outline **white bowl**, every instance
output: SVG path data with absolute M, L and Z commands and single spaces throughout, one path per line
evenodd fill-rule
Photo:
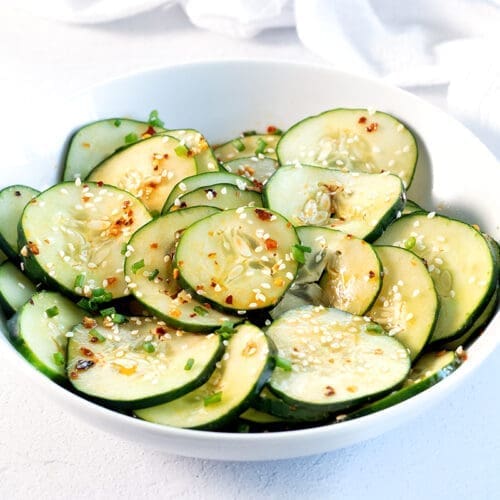
M 416 175 L 408 196 L 425 207 L 478 224 L 496 239 L 500 239 L 499 167 L 493 155 L 464 127 L 441 111 L 409 94 L 381 83 L 316 66 L 285 63 L 240 61 L 193 64 L 160 69 L 123 78 L 99 85 L 56 107 L 40 118 L 38 126 L 30 116 L 31 134 L 23 134 L 23 154 L 8 155 L 11 168 L 1 172 L 0 186 L 22 182 L 41 189 L 55 182 L 65 142 L 71 131 L 87 122 L 113 116 L 147 117 L 150 110 L 157 109 L 169 128 L 199 128 L 214 143 L 232 137 L 247 129 L 263 129 L 270 124 L 285 128 L 302 118 L 334 107 L 370 107 L 393 113 L 410 126 L 418 136 L 420 152 Z M 500 339 L 493 331 L 500 327 L 498 314 L 487 330 L 470 348 L 468 361 L 448 378 L 418 396 L 383 411 L 348 422 L 304 430 L 261 434 L 231 434 L 168 428 L 128 417 L 91 403 L 58 386 L 33 368 L 17 353 L 4 336 L 0 334 L 0 358 L 10 360 L 15 369 L 24 371 L 42 392 L 78 417 L 101 428 L 135 441 L 177 454 L 195 457 L 234 460 L 252 460 L 286 458 L 323 452 L 346 446 L 378 435 L 422 412 L 457 388 L 494 350 Z M 2 328 L 5 333 L 5 322 L 2 317 Z

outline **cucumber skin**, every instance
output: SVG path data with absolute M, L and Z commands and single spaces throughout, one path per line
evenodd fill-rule
M 23 337 L 19 334 L 18 319 L 18 314 L 15 314 L 8 322 L 9 340 L 10 338 L 12 344 L 16 349 L 33 367 L 58 384 L 63 386 L 68 389 L 71 389 L 67 379 L 59 373 L 55 372 L 42 363 L 25 343 Z
M 215 369 L 217 363 L 222 357 L 225 350 L 222 340 L 219 336 L 219 347 L 216 353 L 210 362 L 196 380 L 189 383 L 182 387 L 165 394 L 160 394 L 132 401 L 124 401 L 110 400 L 89 395 L 80 391 L 72 384 L 73 391 L 80 396 L 90 401 L 114 410 L 130 410 L 147 408 L 169 402 L 182 396 L 192 391 L 207 382 Z M 69 339 L 67 351 L 72 339 Z M 68 379 L 71 383 L 71 378 L 68 373 Z
M 417 383 L 399 390 L 386 396 L 379 400 L 374 402 L 367 407 L 356 410 L 351 413 L 347 416 L 346 420 L 350 420 L 371 414 L 385 409 L 395 405 L 413 397 L 434 385 L 445 378 L 458 368 L 461 364 L 461 360 L 456 355 L 453 363 L 446 366 L 434 374 Z
M 207 430 L 216 430 L 229 424 L 239 417 L 244 411 L 251 407 L 265 385 L 271 376 L 275 366 L 275 357 L 277 350 L 271 339 L 264 334 L 269 347 L 269 352 L 267 361 L 258 379 L 251 390 L 247 398 L 246 398 L 237 406 L 220 418 L 216 420 L 201 426 L 191 427 L 188 429 Z

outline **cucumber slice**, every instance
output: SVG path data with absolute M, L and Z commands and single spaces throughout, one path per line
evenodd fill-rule
M 225 210 L 249 205 L 258 207 L 262 207 L 262 200 L 260 195 L 256 191 L 240 190 L 237 186 L 230 184 L 217 184 L 206 187 L 199 188 L 177 198 L 181 204 L 177 207 L 175 204 L 171 209 L 184 208 L 198 206 L 210 206 Z
M 457 369 L 461 363 L 460 358 L 452 351 L 442 351 L 425 354 L 421 357 L 412 369 L 402 388 L 383 398 L 367 405 L 353 412 L 346 416 L 342 416 L 339 420 L 352 419 L 371 414 L 382 410 L 406 400 L 422 392 L 445 378 Z
M 276 147 L 280 139 L 280 135 L 260 134 L 256 134 L 236 138 L 215 148 L 214 153 L 218 161 L 224 163 L 241 158 L 255 157 L 259 158 L 268 157 L 273 159 L 277 159 L 276 152 Z
M 203 335 L 184 332 L 167 327 L 164 322 L 142 317 L 133 317 L 120 324 L 114 324 L 113 316 L 94 320 L 86 317 L 85 324 L 76 325 L 68 344 L 68 354 L 67 371 L 69 379 L 76 390 L 102 403 L 118 408 L 142 408 L 166 402 L 178 398 L 204 384 L 210 377 L 224 351 L 221 337 L 217 335 Z M 119 317 L 122 322 L 126 317 Z
M 217 184 L 231 184 L 236 186 L 242 190 L 252 187 L 252 183 L 248 180 L 238 175 L 231 174 L 226 172 L 212 172 L 191 176 L 186 178 L 180 182 L 173 188 L 164 205 L 161 213 L 166 213 L 175 206 L 179 208 L 181 203 L 179 198 L 183 195 L 203 187 L 208 187 Z
M 84 316 L 85 312 L 76 306 L 69 300 L 56 292 L 41 292 L 32 296 L 26 304 L 19 309 L 18 313 L 9 320 L 9 328 L 11 340 L 19 352 L 36 368 L 50 378 L 58 382 L 66 381 L 65 363 L 67 340 L 74 325 L 80 322 Z
M 259 191 L 261 191 L 263 186 L 274 173 L 279 166 L 279 163 L 275 159 L 267 157 L 260 158 L 254 156 L 235 159 L 224 163 L 223 166 L 228 172 L 235 173 L 241 176 L 248 178 Z
M 445 349 L 455 350 L 460 346 L 464 346 L 469 343 L 477 334 L 481 333 L 498 310 L 498 300 L 499 298 L 498 287 L 492 298 L 481 314 L 469 329 L 468 331 L 464 333 L 461 337 L 444 345 Z
M 157 134 L 116 152 L 94 168 L 87 178 L 90 181 L 106 183 L 125 190 L 140 199 L 150 211 L 160 212 L 173 187 L 184 178 L 196 174 L 196 164 L 192 154 L 180 141 L 166 134 Z
M 36 293 L 36 288 L 30 280 L 12 263 L 8 261 L 0 264 L 0 304 L 6 316 L 11 316 Z
M 0 263 L 2 263 L 6 261 L 7 259 L 7 257 L 4 252 L 0 249 Z
M 376 302 L 371 309 L 367 312 L 367 316 L 382 326 L 389 334 L 394 336 L 409 349 L 412 360 L 416 359 L 427 343 L 431 336 L 438 317 L 439 309 L 438 297 L 431 277 L 424 263 L 413 253 L 404 249 L 387 246 L 374 247 L 382 263 L 384 275 L 382 288 Z
M 413 135 L 397 118 L 382 112 L 374 112 L 364 109 L 334 109 L 305 119 L 291 127 L 282 137 L 277 147 L 278 158 L 281 164 L 289 164 L 300 162 L 330 168 L 340 168 L 352 171 L 372 173 L 389 172 L 399 176 L 404 184 L 405 188 L 409 186 L 413 177 L 418 155 L 417 143 Z
M 436 215 L 433 211 L 428 214 L 417 212 L 403 217 L 392 224 L 377 242 L 377 244 L 398 246 L 409 249 L 419 257 L 425 260 L 440 300 L 440 310 L 438 319 L 430 342 L 448 342 L 459 337 L 470 328 L 492 296 L 498 281 L 498 263 L 487 242 L 481 233 L 468 224 L 442 216 Z
M 287 311 L 308 305 L 318 305 L 327 306 L 324 293 L 321 287 L 316 283 L 310 283 L 298 284 L 297 282 L 301 277 L 301 273 L 304 268 L 304 266 L 299 269 L 298 278 L 295 280 L 279 302 L 273 309 L 269 311 L 269 315 L 273 320 L 277 319 Z
M 311 267 L 315 265 L 324 272 L 319 283 L 324 295 L 323 300 L 324 304 L 357 315 L 362 315 L 368 310 L 375 300 L 378 294 L 382 283 L 380 262 L 373 248 L 365 241 L 331 229 L 311 226 L 298 227 L 297 232 L 302 244 L 309 247 L 312 251 L 306 254 L 305 268 Z
M 339 411 L 384 395 L 400 385 L 406 377 L 410 368 L 410 359 L 406 348 L 395 339 L 379 332 L 380 327 L 360 317 L 331 308 L 309 306 L 287 312 L 269 327 L 267 334 L 276 345 L 280 356 L 286 363 L 278 361 L 268 385 L 272 392 L 289 403 L 295 403 L 307 408 L 330 411 Z
M 411 213 L 420 211 L 422 212 L 426 212 L 425 210 L 416 203 L 414 201 L 410 200 L 407 199 L 406 202 L 405 206 L 402 212 L 402 215 L 406 215 Z
M 67 150 L 63 175 L 63 181 L 74 181 L 77 177 L 84 179 L 97 165 L 110 156 L 117 150 L 127 145 L 129 141 L 133 142 L 140 139 L 149 137 L 155 133 L 164 132 L 162 127 L 152 127 L 149 123 L 123 118 L 110 118 L 88 124 L 77 130 L 71 139 Z
M 260 391 L 270 375 L 272 368 L 272 349 L 264 333 L 253 325 L 246 323 L 239 326 L 228 342 L 225 355 L 208 382 L 194 391 L 180 398 L 169 403 L 135 412 L 138 417 L 151 422 L 175 427 L 213 429 L 221 427 L 250 407 L 253 400 Z
M 185 144 L 192 154 L 196 163 L 196 167 L 197 173 L 214 172 L 219 170 L 218 162 L 203 135 L 199 132 L 193 129 L 181 129 L 177 130 L 168 130 L 168 134 L 181 142 L 181 144 Z
M 137 300 L 156 315 L 175 327 L 190 331 L 209 331 L 218 328 L 224 321 L 239 322 L 237 317 L 225 315 L 193 299 L 192 295 L 183 290 L 174 276 L 174 270 L 173 259 L 179 236 L 188 227 L 197 221 L 211 214 L 219 212 L 213 207 L 194 207 L 173 212 L 155 219 L 137 231 L 132 237 L 129 243 L 129 252 L 125 262 L 125 271 L 128 287 Z M 194 254 L 200 243 L 198 243 L 191 250 Z
M 219 306 L 231 310 L 253 310 L 267 308 L 274 305 L 286 291 L 295 277 L 298 265 L 292 255 L 294 245 L 299 243 L 295 230 L 288 221 L 278 214 L 263 209 L 250 207 L 242 207 L 214 214 L 190 226 L 181 236 L 175 257 L 175 264 L 178 268 L 183 283 L 197 294 Z
M 369 241 L 374 239 L 400 214 L 404 206 L 404 193 L 400 179 L 396 176 L 383 174 L 347 173 L 337 170 L 297 164 L 293 166 L 283 166 L 279 168 L 264 188 L 263 197 L 265 205 L 288 218 L 295 226 L 312 225 L 330 227 Z
M 77 182 L 68 182 L 55 185 L 35 198 L 36 203 L 29 203 L 23 212 L 20 224 L 20 236 L 21 252 L 27 273 L 36 281 L 41 281 L 66 293 L 76 296 L 92 297 L 93 290 L 103 288 L 115 298 L 122 297 L 127 294 L 123 273 L 124 256 L 122 251 L 131 234 L 152 218 L 141 202 L 128 193 L 112 186 L 89 183 L 81 185 Z
M 28 202 L 32 201 L 40 192 L 28 186 L 16 185 L 7 187 L 0 191 L 0 247 L 11 260 L 19 261 L 19 254 L 17 228 L 23 211 Z
M 290 404 L 274 395 L 269 389 L 264 388 L 254 402 L 254 407 L 257 409 L 273 416 L 289 422 L 317 422 L 325 420 L 331 415 L 328 411 L 315 410 L 307 407 L 303 407 L 299 404 Z
M 257 410 L 253 408 L 249 408 L 249 409 L 242 413 L 239 418 L 244 421 L 254 424 L 262 425 L 283 422 L 283 419 L 274 416 L 264 412 Z

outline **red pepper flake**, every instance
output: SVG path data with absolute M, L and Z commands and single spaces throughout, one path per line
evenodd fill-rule
M 38 246 L 34 243 L 30 241 L 27 246 L 28 246 L 29 251 L 34 255 L 38 255 L 40 253 L 39 250 Z
M 186 202 L 182 201 L 179 206 L 179 208 L 186 208 L 187 206 Z
M 258 180 L 257 179 L 253 179 L 252 181 L 254 188 L 255 191 L 260 193 L 261 192 L 262 192 L 264 184 Z
M 233 304 L 233 297 L 232 295 L 228 295 L 225 300 L 225 303 L 230 305 Z
M 212 309 L 212 305 L 206 302 L 207 303 L 203 303 L 203 306 L 208 309 Z
M 82 320 L 82 323 L 85 328 L 90 329 L 94 328 L 97 324 L 97 322 L 93 318 L 85 316 Z
M 346 237 L 348 239 L 352 239 L 353 237 L 353 235 L 351 234 L 347 234 Z
M 216 252 L 210 252 L 212 253 L 208 253 L 208 257 L 211 258 L 215 258 L 216 256 Z
M 166 334 L 167 332 L 168 331 L 164 328 L 160 326 L 156 328 L 155 331 L 157 335 L 162 336 Z
M 190 316 L 188 317 L 193 318 L 197 316 L 197 314 L 196 313 L 192 313 L 188 315 Z
M 104 182 L 102 181 L 98 181 L 97 183 L 98 187 L 102 187 L 104 184 Z
M 130 200 L 125 200 L 122 205 L 122 209 L 125 210 L 129 208 L 127 207 L 129 207 L 131 203 Z
M 276 126 L 272 125 L 269 125 L 267 128 L 267 133 L 270 134 L 275 134 L 277 131 L 278 130 Z
M 69 376 L 70 376 L 71 380 L 72 378 L 73 380 L 78 378 L 78 373 L 74 371 L 72 371 Z
M 268 221 L 271 219 L 272 215 L 271 213 L 259 208 L 256 208 L 255 211 L 256 214 L 259 219 L 263 221 Z
M 173 271 L 173 277 L 176 281 L 179 277 L 179 270 L 178 268 L 174 268 Z
M 109 286 L 110 286 L 116 283 L 117 282 L 117 278 L 115 277 L 111 277 L 107 278 L 108 287 Z
M 85 347 L 80 347 L 80 350 L 81 354 L 87 357 L 93 357 L 94 355 L 93 351 Z
M 168 159 L 169 158 L 169 154 L 167 153 L 166 152 L 163 156 L 164 159 Z
M 149 126 L 145 133 L 146 134 L 151 135 L 151 136 L 156 134 L 156 133 L 155 129 L 151 126 Z
M 358 121 L 359 124 L 363 124 L 366 123 L 367 119 L 365 116 L 361 116 Z
M 366 128 L 367 132 L 372 133 L 370 132 L 375 132 L 378 128 L 378 123 L 376 122 L 371 122 Z
M 333 387 L 329 385 L 325 387 L 324 395 L 328 397 L 331 396 L 335 395 L 335 391 Z
M 358 388 L 355 386 L 348 386 L 346 390 L 350 392 L 353 393 L 357 392 Z
M 82 145 L 83 147 L 88 149 L 91 146 L 90 143 L 86 142 L 83 142 Z
M 268 237 L 265 241 L 265 245 L 267 250 L 271 250 L 279 248 L 278 247 L 278 243 L 276 240 L 269 238 Z
M 150 246 L 151 249 L 157 249 L 158 247 L 158 243 L 151 243 Z
M 369 278 L 372 279 L 375 277 L 375 272 L 372 270 L 370 270 L 368 274 Z

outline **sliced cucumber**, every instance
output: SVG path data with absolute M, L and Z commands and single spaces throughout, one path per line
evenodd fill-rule
M 402 212 L 402 215 L 406 215 L 411 213 L 420 211 L 425 212 L 425 210 L 416 203 L 414 201 L 410 200 L 407 199 L 406 202 L 405 206 Z
M 254 407 L 275 417 L 290 422 L 316 422 L 326 420 L 331 414 L 327 411 L 315 410 L 308 407 L 303 407 L 299 404 L 290 404 L 274 395 L 269 389 L 264 388 L 254 402 Z
M 410 359 L 406 348 L 395 339 L 380 332 L 380 327 L 360 317 L 331 308 L 309 306 L 287 312 L 269 327 L 267 334 L 276 345 L 282 362 L 278 361 L 268 385 L 275 394 L 289 403 L 295 403 L 307 408 L 330 411 L 339 411 L 384 395 L 400 385 L 406 377 L 410 368 Z
M 228 172 L 235 173 L 241 176 L 248 178 L 259 191 L 261 191 L 263 186 L 274 173 L 279 166 L 279 163 L 275 159 L 267 157 L 261 158 L 253 156 L 255 157 L 238 158 L 224 163 L 223 166 Z
M 2 263 L 6 261 L 7 259 L 7 257 L 4 252 L 0 249 L 0 263 Z
M 113 324 L 113 315 L 103 319 L 93 320 L 89 318 L 75 327 L 68 344 L 67 372 L 69 379 L 77 391 L 110 406 L 124 408 L 142 408 L 176 399 L 204 384 L 210 377 L 224 351 L 221 337 L 217 335 L 203 335 L 184 332 L 167 327 L 164 322 L 142 317 L 125 318 L 120 316 L 120 324 Z
M 196 164 L 192 154 L 180 141 L 168 135 L 158 134 L 133 144 L 126 148 L 118 151 L 106 159 L 91 171 L 87 179 L 96 182 L 103 182 L 125 190 L 137 197 L 144 203 L 149 210 L 160 212 L 173 187 L 184 178 L 196 174 Z
M 0 247 L 6 254 L 11 259 L 15 261 L 19 260 L 18 236 L 17 232 L 18 224 L 24 209 L 28 202 L 33 201 L 40 192 L 30 187 L 19 185 L 16 185 L 7 187 L 0 191 Z
M 317 305 L 328 306 L 325 295 L 321 287 L 316 283 L 309 283 L 297 284 L 304 266 L 299 269 L 298 278 L 294 282 L 274 308 L 269 311 L 269 315 L 272 319 L 276 319 L 283 315 L 286 311 L 308 305 Z
M 191 176 L 186 178 L 180 182 L 173 188 L 164 205 L 161 213 L 166 213 L 175 206 L 179 208 L 181 204 L 180 199 L 181 196 L 188 193 L 204 187 L 208 187 L 217 184 L 231 184 L 236 186 L 241 190 L 252 187 L 252 183 L 248 180 L 238 175 L 230 174 L 226 172 L 212 172 Z
M 72 295 L 92 297 L 95 290 L 104 288 L 114 299 L 126 295 L 123 272 L 124 256 L 122 252 L 132 233 L 152 218 L 141 202 L 128 193 L 111 186 L 92 183 L 83 184 L 66 182 L 54 186 L 37 196 L 34 203 L 29 203 L 23 213 L 20 224 L 20 236 L 21 252 L 27 273 L 36 281 L 41 281 Z
M 78 308 L 69 300 L 56 292 L 41 292 L 32 296 L 26 304 L 19 309 L 18 313 L 9 320 L 9 329 L 12 342 L 21 354 L 36 368 L 49 377 L 59 382 L 66 380 L 65 365 L 67 339 L 74 325 L 81 321 L 85 313 L 82 309 Z
M 394 336 L 409 349 L 412 360 L 418 356 L 430 339 L 439 314 L 439 301 L 432 279 L 425 265 L 418 257 L 408 250 L 387 246 L 379 246 L 375 248 L 383 266 L 383 285 L 377 300 L 373 306 L 366 314 L 375 322 L 381 325 L 389 334 Z
M 347 415 L 347 419 L 351 419 L 361 417 L 387 408 L 410 398 L 422 392 L 445 378 L 453 372 L 460 366 L 461 362 L 458 356 L 452 351 L 427 353 L 421 357 L 412 369 L 402 388 L 377 401 L 369 404 Z
M 425 260 L 440 300 L 440 310 L 438 319 L 430 342 L 448 342 L 459 337 L 470 328 L 492 296 L 498 281 L 498 263 L 487 242 L 481 233 L 468 224 L 442 216 L 435 215 L 434 211 L 428 214 L 417 212 L 403 217 L 392 224 L 376 243 L 383 245 L 393 245 L 409 249 L 418 256 Z
M 445 344 L 444 347 L 447 349 L 454 350 L 469 343 L 478 334 L 486 327 L 497 311 L 498 307 L 498 301 L 499 297 L 498 287 L 492 298 L 483 311 L 466 333 L 457 339 Z
M 129 252 L 125 262 L 125 271 L 128 287 L 136 299 L 156 315 L 175 327 L 190 331 L 209 331 L 219 327 L 224 321 L 239 322 L 238 318 L 223 314 L 194 299 L 192 295 L 183 290 L 174 274 L 177 273 L 173 261 L 178 240 L 183 231 L 197 221 L 211 214 L 219 212 L 213 207 L 194 207 L 173 212 L 155 219 L 137 231 L 131 239 L 128 246 Z M 190 250 L 194 252 L 200 243 L 198 243 Z
M 36 288 L 32 282 L 11 262 L 7 261 L 0 265 L 0 304 L 6 316 L 11 316 L 36 293 Z
M 197 173 L 214 172 L 219 170 L 218 162 L 203 135 L 199 132 L 193 129 L 182 129 L 178 130 L 168 130 L 167 134 L 179 140 L 181 144 L 184 144 L 192 154 L 196 163 Z
M 271 424 L 281 422 L 283 422 L 283 419 L 274 416 L 269 414 L 262 411 L 257 410 L 253 408 L 250 408 L 241 414 L 239 418 L 244 421 L 251 422 L 249 423 L 260 425 Z
M 297 164 L 293 166 L 281 166 L 266 185 L 263 194 L 264 203 L 270 208 L 280 213 L 297 226 L 308 225 L 325 226 L 333 228 L 366 240 L 373 240 L 400 214 L 404 204 L 404 193 L 400 179 L 396 176 L 383 174 L 347 173 L 337 170 Z
M 409 130 L 396 118 L 383 112 L 374 112 L 364 109 L 334 109 L 305 119 L 291 127 L 282 137 L 277 147 L 277 153 L 281 164 L 290 164 L 298 162 L 325 167 L 372 173 L 389 172 L 399 176 L 407 188 L 410 184 L 414 173 L 418 155 L 416 140 Z
M 228 342 L 225 354 L 222 361 L 206 384 L 186 395 L 169 403 L 135 412 L 138 417 L 151 422 L 177 427 L 213 429 L 221 427 L 250 407 L 253 400 L 260 391 L 270 375 L 272 367 L 272 348 L 263 332 L 251 324 L 246 323 L 239 326 Z
M 149 123 L 123 118 L 111 118 L 94 122 L 86 125 L 77 130 L 71 139 L 66 156 L 63 177 L 64 181 L 73 181 L 78 177 L 84 180 L 91 171 L 95 167 L 117 150 L 140 139 L 149 137 L 155 133 L 164 132 L 162 127 L 152 127 Z
M 253 310 L 267 308 L 276 304 L 295 278 L 298 265 L 293 256 L 293 249 L 299 242 L 296 232 L 289 222 L 280 215 L 264 209 L 249 207 L 242 207 L 214 214 L 190 226 L 181 236 L 175 258 L 175 262 L 183 282 L 189 288 L 202 297 L 219 306 L 231 310 Z
M 174 205 L 171 209 L 184 208 L 198 206 L 210 206 L 225 210 L 249 205 L 258 207 L 262 207 L 262 200 L 260 195 L 256 191 L 242 190 L 231 184 L 217 184 L 206 187 L 202 187 L 188 193 L 177 198 L 180 202 L 179 206 Z
M 260 134 L 255 134 L 236 138 L 215 148 L 214 153 L 219 162 L 225 163 L 240 158 L 256 157 L 259 158 L 268 157 L 272 159 L 276 159 L 276 147 L 280 139 L 280 135 Z
M 380 262 L 372 246 L 362 240 L 331 229 L 311 226 L 298 227 L 297 232 L 302 244 L 308 247 L 313 251 L 306 253 L 306 262 L 304 266 L 306 269 L 315 265 L 324 271 L 319 282 L 324 294 L 324 304 L 357 315 L 363 315 L 370 307 L 376 299 L 382 283 Z

